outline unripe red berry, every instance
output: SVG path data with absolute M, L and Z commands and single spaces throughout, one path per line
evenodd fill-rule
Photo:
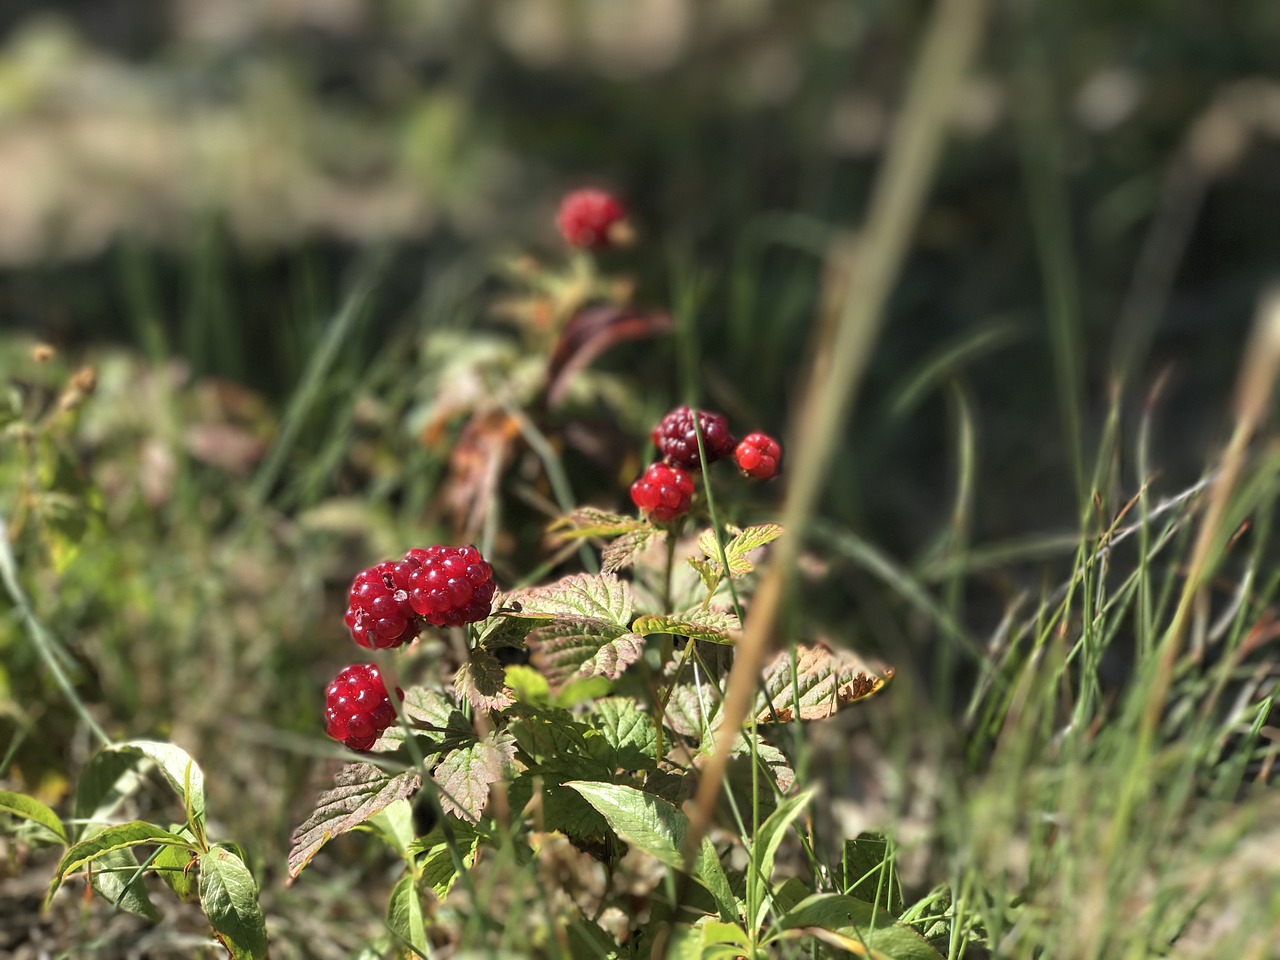
M 656 447 L 668 464 L 688 469 L 700 468 L 700 456 L 694 422 L 694 411 L 687 406 L 681 406 L 669 412 L 654 429 L 652 436 Z M 732 453 L 735 441 L 729 431 L 726 418 L 722 414 L 706 411 L 697 412 L 708 464 Z
M 355 664 L 343 668 L 327 688 L 325 717 L 327 734 L 354 750 L 367 751 L 383 732 L 396 721 L 396 713 L 377 666 L 372 664 Z M 400 688 L 396 688 L 396 694 L 402 701 L 404 694 Z
M 631 485 L 630 494 L 634 503 L 647 517 L 660 522 L 667 522 L 687 512 L 691 504 L 695 483 L 685 470 L 662 463 L 654 463 L 649 466 L 644 474 Z
M 562 235 L 570 245 L 586 249 L 597 249 L 620 245 L 625 239 L 626 210 L 618 199 L 604 191 L 596 189 L 581 189 L 569 193 L 562 200 L 557 216 L 557 225 Z
M 745 475 L 759 479 L 769 479 L 777 474 L 782 453 L 780 443 L 764 433 L 751 433 L 737 447 L 734 454 L 735 461 Z

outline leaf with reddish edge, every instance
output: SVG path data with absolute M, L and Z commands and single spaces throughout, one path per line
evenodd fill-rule
M 495 731 L 483 740 L 451 752 L 436 768 L 433 775 L 440 788 L 441 809 L 447 814 L 453 814 L 472 823 L 478 822 L 488 802 L 490 790 L 493 783 L 509 777 L 515 769 L 516 741 L 508 731 Z
M 671 331 L 673 324 L 670 313 L 655 311 L 641 311 L 612 304 L 598 304 L 579 309 L 565 325 L 548 363 L 546 380 L 548 407 L 555 408 L 563 401 L 575 374 L 589 366 L 596 358 L 618 343 L 649 338 Z
M 636 633 L 626 633 L 602 646 L 580 666 L 578 673 L 589 676 L 602 675 L 612 680 L 618 679 L 629 665 L 638 661 L 643 654 L 645 639 L 643 635 Z
M 333 837 L 352 830 L 395 801 L 409 796 L 421 786 L 421 777 L 413 770 L 393 776 L 370 764 L 352 763 L 344 766 L 335 777 L 335 787 L 320 795 L 314 813 L 294 831 L 288 861 L 288 883 L 292 883 L 321 848 Z
M 632 625 L 634 631 L 644 635 L 669 634 L 723 644 L 734 643 L 733 635 L 742 629 L 737 617 L 734 613 L 709 610 L 698 610 L 671 616 L 647 615 L 636 618 Z
M 469 661 L 461 666 L 455 675 L 454 686 L 458 696 L 463 697 L 478 711 L 500 711 L 516 702 L 513 693 L 505 684 L 505 669 L 493 654 L 481 647 L 471 650 Z
M 754 709 L 758 722 L 786 722 L 798 717 L 802 720 L 822 720 L 834 715 L 840 707 L 869 697 L 884 687 L 894 674 L 893 668 L 882 668 L 878 674 L 852 653 L 832 649 L 820 641 L 811 646 L 797 645 L 794 649 L 794 670 L 792 658 L 793 651 L 783 650 L 765 667 L 763 679 L 768 696 L 759 695 Z

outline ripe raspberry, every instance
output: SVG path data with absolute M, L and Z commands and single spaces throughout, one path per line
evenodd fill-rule
M 673 410 L 665 416 L 652 433 L 653 441 L 668 464 L 689 469 L 699 468 L 700 460 L 692 410 L 686 405 Z M 729 431 L 727 421 L 722 414 L 699 410 L 698 416 L 708 463 L 714 462 L 732 452 L 735 442 Z
M 769 479 L 777 474 L 781 456 L 781 446 L 774 438 L 762 433 L 751 433 L 737 447 L 734 454 L 735 461 L 745 475 L 759 479 Z
M 489 615 L 495 587 L 490 566 L 473 546 L 458 548 L 434 546 L 414 552 L 421 565 L 409 577 L 408 599 L 413 610 L 435 626 L 456 626 L 481 620 Z
M 630 489 L 631 498 L 638 508 L 653 520 L 667 522 L 687 512 L 691 504 L 694 488 L 693 480 L 685 470 L 659 462 L 650 465 L 644 475 L 633 483 Z
M 349 604 L 344 619 L 356 643 L 368 648 L 389 648 L 401 645 L 415 638 L 418 632 L 417 618 L 408 598 L 409 576 L 420 566 L 420 559 L 413 555 L 419 551 L 412 550 L 400 561 L 384 561 L 357 574 L 349 591 Z
M 618 199 L 604 191 L 593 189 L 581 189 L 569 193 L 563 198 L 557 216 L 557 225 L 562 235 L 570 245 L 587 249 L 598 249 L 621 245 L 626 241 L 629 232 L 625 224 L 626 210 Z
M 325 717 L 327 734 L 354 750 L 367 751 L 383 732 L 396 721 L 396 712 L 377 667 L 372 664 L 355 664 L 343 668 L 327 688 Z M 396 695 L 403 701 L 404 694 L 400 688 L 396 688 Z

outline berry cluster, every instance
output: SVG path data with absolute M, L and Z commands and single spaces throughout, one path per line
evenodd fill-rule
M 579 189 L 568 194 L 563 198 L 557 216 L 557 225 L 564 239 L 572 246 L 593 250 L 625 245 L 630 238 L 631 233 L 626 221 L 626 210 L 619 200 L 607 192 L 596 189 Z
M 684 515 L 691 507 L 694 485 L 690 472 L 701 470 L 704 461 L 709 464 L 731 455 L 744 475 L 757 479 L 769 479 L 778 473 L 782 449 L 776 440 L 763 433 L 751 433 L 740 444 L 730 433 L 727 420 L 722 414 L 681 406 L 668 413 L 653 430 L 652 439 L 663 460 L 649 466 L 643 475 L 632 484 L 630 491 L 633 502 L 650 520 L 665 523 Z M 699 432 L 703 441 L 700 449 L 698 441 Z
M 438 546 L 411 549 L 398 561 L 386 560 L 356 574 L 349 592 L 345 621 L 355 642 L 363 647 L 383 649 L 397 647 L 417 637 L 423 626 L 457 626 L 482 620 L 490 614 L 495 588 L 492 569 L 475 548 Z M 344 667 L 327 691 L 326 727 L 328 734 L 355 750 L 367 750 L 396 717 L 376 667 L 367 663 Z

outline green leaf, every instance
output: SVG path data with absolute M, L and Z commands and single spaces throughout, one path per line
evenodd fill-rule
M 645 643 L 643 635 L 635 633 L 625 633 L 601 646 L 597 651 L 579 666 L 578 673 L 587 676 L 603 676 L 611 680 L 617 680 L 628 666 L 638 661 L 643 654 Z
M 511 689 L 519 702 L 530 705 L 543 706 L 550 704 L 550 685 L 544 676 L 537 670 L 527 665 L 518 664 L 505 667 L 505 684 Z
M 201 905 L 218 939 L 228 950 L 232 960 L 262 960 L 267 956 L 268 943 L 265 920 L 258 902 L 258 888 L 250 871 L 239 857 L 224 848 L 214 847 L 199 858 L 199 889 Z
M 375 814 L 366 821 L 366 825 L 378 833 L 388 845 L 402 857 L 406 856 L 407 849 L 416 837 L 413 815 L 413 807 L 409 799 L 398 799 Z
M 531 651 L 531 662 L 545 676 L 554 692 L 558 692 L 573 679 L 579 676 L 584 665 L 592 661 L 601 648 L 629 635 L 629 631 L 624 627 L 599 618 L 575 618 L 561 617 L 553 624 L 539 628 L 531 633 L 528 640 Z
M 612 537 L 652 526 L 636 517 L 617 514 L 589 506 L 578 508 L 555 521 L 549 528 L 550 532 L 565 540 L 599 537 Z
M 688 818 L 670 802 L 628 786 L 590 781 L 571 781 L 563 785 L 580 793 L 604 818 L 621 839 L 651 855 L 669 868 L 684 870 L 682 848 L 688 828 Z M 714 846 L 704 837 L 694 867 L 694 877 L 712 893 L 723 916 L 731 919 L 736 913 L 736 904 Z
M 445 813 L 452 813 L 473 823 L 478 821 L 488 802 L 491 785 L 499 780 L 510 777 L 514 769 L 516 745 L 513 735 L 506 731 L 495 731 L 483 740 L 453 751 L 444 758 L 436 768 L 433 775 L 441 791 L 441 806 Z
M 425 920 L 421 898 L 416 887 L 413 875 L 407 875 L 400 880 L 393 889 L 388 906 L 386 920 L 388 928 L 400 941 L 416 950 L 419 954 L 428 955 L 428 947 L 425 928 Z
M 636 618 L 632 625 L 632 630 L 643 635 L 669 634 L 724 644 L 734 643 L 733 635 L 742 628 L 735 614 L 709 610 L 690 612 L 673 616 L 647 615 Z
M 855 839 L 845 841 L 843 859 L 843 892 L 860 900 L 879 905 L 881 910 L 896 918 L 903 911 L 903 897 L 900 883 L 891 863 L 886 861 L 888 846 L 886 838 L 880 834 L 864 832 Z
M 504 668 L 493 654 L 481 647 L 471 650 L 469 660 L 458 669 L 454 682 L 455 690 L 459 697 L 463 697 L 479 712 L 500 711 L 512 705 L 515 701 L 513 694 L 506 686 Z
M 610 542 L 603 550 L 601 568 L 603 573 L 614 573 L 631 565 L 652 540 L 662 532 L 651 524 L 645 523 L 637 528 L 623 534 Z
M 783 532 L 782 526 L 775 523 L 767 523 L 744 528 L 725 545 L 725 552 L 729 562 L 731 575 L 736 577 L 752 571 L 754 565 L 748 557 L 749 553 L 777 539 Z
M 758 722 L 825 719 L 835 714 L 840 707 L 868 697 L 881 690 L 893 675 L 892 668 L 877 674 L 852 653 L 832 649 L 821 643 L 810 646 L 799 644 L 781 652 L 765 667 L 763 681 L 766 693 L 758 695 L 754 710 Z
M 823 942 L 839 946 L 856 955 L 878 960 L 937 960 L 941 955 L 910 926 L 896 922 L 892 916 L 868 903 L 841 894 L 817 894 L 803 900 L 778 921 L 762 941 L 762 946 L 787 936 L 788 932 L 819 937 Z
M 91 871 L 91 884 L 96 892 L 109 902 L 126 911 L 153 921 L 158 921 L 161 917 L 151 900 L 142 877 L 139 861 L 132 849 L 125 848 L 104 853 L 93 861 Z M 162 846 L 159 852 L 176 851 L 179 856 L 189 856 L 190 852 L 174 846 Z
M 335 777 L 335 787 L 319 796 L 314 813 L 294 832 L 288 857 L 289 879 L 293 881 L 321 848 L 333 837 L 352 830 L 395 801 L 408 797 L 421 786 L 421 779 L 415 771 L 410 770 L 393 777 L 373 765 L 365 763 L 351 763 L 343 767 Z
M 197 849 L 192 843 L 183 837 L 143 821 L 134 821 L 109 827 L 73 845 L 64 855 L 55 873 L 46 902 L 50 899 L 65 880 L 67 876 L 107 853 L 147 843 L 175 845 L 190 850 Z
M 79 779 L 72 810 L 72 837 L 78 839 L 93 831 L 111 818 L 120 805 L 144 783 L 138 771 L 138 755 L 101 750 L 90 758 Z
M 519 613 L 500 609 L 502 605 L 517 602 L 516 598 L 500 595 L 493 597 L 493 606 L 498 610 L 477 627 L 478 645 L 490 651 L 503 648 L 514 649 L 524 649 L 525 639 L 531 630 L 554 619 L 554 613 L 531 614 Z
M 413 841 L 407 851 L 410 857 L 418 858 L 417 869 L 421 883 L 430 887 L 441 900 L 447 895 L 457 879 L 456 866 L 442 825 L 438 825 L 426 835 Z M 459 856 L 466 868 L 472 866 L 482 838 L 467 821 L 450 816 L 448 821 Z
M 626 627 L 631 618 L 633 601 L 629 586 L 612 574 L 587 575 L 575 574 L 547 586 L 512 593 L 508 598 L 520 601 L 524 613 L 547 613 L 562 617 L 603 621 L 617 627 Z
M 151 865 L 157 874 L 183 902 L 192 903 L 199 900 L 196 872 L 193 861 L 193 851 L 174 846 L 164 846 L 158 852 Z
M 186 751 L 176 745 L 161 741 L 135 740 L 109 746 L 103 749 L 102 754 L 116 754 L 127 757 L 150 760 L 156 765 L 182 802 L 189 825 L 198 838 L 204 835 L 205 805 L 204 779 L 200 767 Z
M 402 706 L 407 718 L 411 720 L 427 724 L 440 730 L 456 731 L 468 735 L 472 733 L 471 725 L 452 699 L 440 691 L 421 686 L 416 686 L 407 689 Z
M 778 807 L 759 828 L 753 840 L 751 851 L 751 864 L 746 877 L 748 903 L 758 905 L 754 922 L 757 929 L 763 924 L 770 906 L 768 893 L 772 886 L 771 881 L 777 850 L 789 827 L 797 819 L 814 796 L 815 788 L 809 788 L 789 798 Z
M 633 771 L 648 770 L 656 768 L 657 733 L 652 719 L 632 698 L 612 697 L 597 701 L 588 719 L 593 728 L 599 730 L 611 748 L 610 766 Z
M 20 818 L 31 821 L 41 826 L 63 845 L 67 844 L 67 836 L 61 821 L 51 808 L 32 797 L 19 793 L 7 791 L 0 791 L 0 810 Z
M 739 924 L 705 917 L 692 925 L 682 925 L 673 933 L 667 954 L 668 960 L 732 960 L 750 953 L 750 937 Z
M 686 560 L 697 572 L 708 593 L 714 593 L 722 578 L 720 573 L 719 563 L 690 557 Z

